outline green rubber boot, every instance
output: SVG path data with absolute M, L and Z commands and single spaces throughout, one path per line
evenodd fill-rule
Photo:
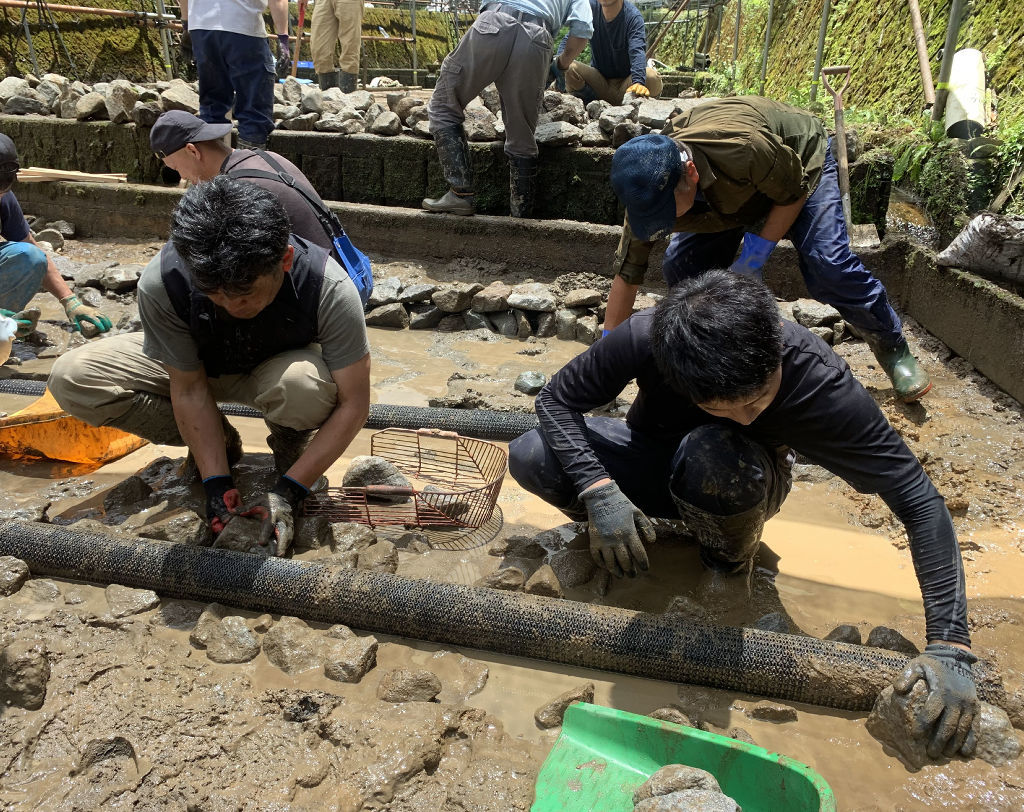
M 919 365 L 912 353 L 905 339 L 901 337 L 896 346 L 888 349 L 873 342 L 868 343 L 882 368 L 891 381 L 897 397 L 903 402 L 908 403 L 915 401 L 924 396 L 931 388 L 932 384 L 928 375 Z

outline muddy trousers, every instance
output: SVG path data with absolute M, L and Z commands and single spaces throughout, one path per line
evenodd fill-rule
M 726 572 L 742 569 L 757 551 L 765 521 L 778 512 L 791 487 L 791 451 L 761 445 L 728 426 L 712 424 L 701 426 L 674 442 L 635 431 L 623 420 L 608 418 L 586 418 L 589 445 L 611 477 L 630 500 L 649 517 L 681 520 L 700 546 L 702 563 L 713 569 Z M 563 511 L 571 520 L 586 521 L 587 513 L 574 484 L 540 432 L 534 429 L 509 445 L 509 471 L 520 486 Z
M 135 395 L 140 392 L 170 397 L 170 381 L 163 364 L 144 355 L 142 333 L 115 336 L 83 346 L 65 354 L 55 362 L 48 383 L 53 396 L 65 411 L 91 425 L 118 426 L 132 408 Z M 316 429 L 325 422 L 336 406 L 337 388 L 316 344 L 305 348 L 275 355 L 247 374 L 227 375 L 208 379 L 211 391 L 218 402 L 234 402 L 252 406 L 260 410 L 269 422 L 295 430 Z
M 345 73 L 356 75 L 359 69 L 362 24 L 364 4 L 361 0 L 318 0 L 313 6 L 310 40 L 310 45 L 315 72 L 319 75 L 333 73 L 338 66 Z M 335 62 L 336 46 L 340 43 L 341 55 L 337 67 Z
M 633 77 L 613 78 L 606 77 L 595 67 L 575 60 L 566 72 L 566 90 L 580 97 L 585 104 L 596 99 L 604 100 L 615 107 L 622 104 L 627 88 L 633 84 Z M 653 98 L 659 97 L 663 88 L 663 81 L 654 68 L 648 67 L 646 71 L 645 85 Z
M 829 148 L 819 185 L 807 201 L 787 235 L 798 252 L 799 266 L 810 295 L 818 301 L 832 305 L 864 337 L 876 337 L 881 347 L 892 348 L 898 343 L 902 333 L 901 321 L 889 303 L 884 286 L 861 262 L 851 249 L 841 203 L 836 162 Z M 718 233 L 677 233 L 672 236 L 663 259 L 663 272 L 666 283 L 672 286 L 685 279 L 695 277 L 712 268 L 728 268 L 734 259 L 746 228 L 739 227 Z
M 533 157 L 539 154 L 534 135 L 553 49 L 552 35 L 537 18 L 521 15 L 522 19 L 490 6 L 481 13 L 455 49 L 443 61 L 428 107 L 430 132 L 461 127 L 465 118 L 464 109 L 489 84 L 494 83 L 499 93 L 506 136 L 504 150 L 508 156 Z

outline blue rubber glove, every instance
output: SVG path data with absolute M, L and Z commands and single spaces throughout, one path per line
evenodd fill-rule
M 928 644 L 923 654 L 913 659 L 893 684 L 894 691 L 907 695 L 918 680 L 925 680 L 929 693 L 912 734 L 917 737 L 929 737 L 927 752 L 930 757 L 963 755 L 969 757 L 974 753 L 977 742 L 972 727 L 973 720 L 979 711 L 977 692 L 971 668 L 978 658 L 969 651 L 945 644 Z
M 761 277 L 761 269 L 778 243 L 764 239 L 750 232 L 744 233 L 742 248 L 739 258 L 730 266 L 729 271 L 740 274 Z
M 552 60 L 549 70 L 549 76 L 548 83 L 554 82 L 557 90 L 562 93 L 566 93 L 566 88 L 565 71 L 558 65 L 559 54 L 555 54 Z

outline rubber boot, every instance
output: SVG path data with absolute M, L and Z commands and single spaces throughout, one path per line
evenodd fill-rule
M 356 91 L 357 85 L 358 75 L 354 73 L 350 73 L 339 71 L 340 79 L 340 88 L 343 93 L 351 93 Z
M 535 198 L 535 188 L 539 162 L 537 157 L 527 157 L 509 156 L 510 184 L 510 215 L 514 218 L 532 218 L 533 214 Z
M 315 429 L 299 430 L 273 423 L 265 419 L 265 423 L 270 431 L 267 442 L 273 454 L 276 472 L 281 476 L 285 475 L 306 450 L 311 442 L 316 431 Z M 327 478 L 321 475 L 310 490 L 314 492 L 319 492 L 328 486 Z
M 906 403 L 913 402 L 925 395 L 931 388 L 932 384 L 928 375 L 920 366 L 911 352 L 906 340 L 901 336 L 895 347 L 888 348 L 870 336 L 866 340 L 873 353 L 892 384 L 898 399 Z
M 339 71 L 333 71 L 317 75 L 320 89 L 324 91 L 334 87 L 339 87 Z
M 451 188 L 442 197 L 434 199 L 427 198 L 422 201 L 422 207 L 428 211 L 469 216 L 475 214 L 475 197 L 473 193 L 467 146 L 464 140 L 461 126 L 449 128 L 440 129 L 433 134 L 443 175 Z

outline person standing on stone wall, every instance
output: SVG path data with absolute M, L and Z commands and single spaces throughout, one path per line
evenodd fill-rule
M 504 148 L 510 166 L 510 208 L 512 217 L 532 217 L 538 161 L 535 130 L 548 75 L 553 72 L 564 88 L 564 71 L 582 51 L 594 30 L 589 0 L 508 0 L 498 3 L 485 0 L 479 15 L 453 52 L 444 59 L 428 108 L 429 122 L 443 174 L 450 188 L 441 198 L 423 200 L 422 207 L 429 211 L 466 215 L 475 214 L 474 192 L 463 125 L 466 106 L 487 86 L 493 82 L 498 90 L 506 136 Z M 564 53 L 553 57 L 554 36 L 567 24 L 569 31 Z
M 364 5 L 363 0 L 317 0 L 313 6 L 310 40 L 314 69 L 318 77 L 320 88 L 326 90 L 332 87 L 339 87 L 344 93 L 356 91 L 360 57 L 362 22 Z M 341 56 L 339 62 L 335 62 L 336 44 L 340 44 Z
M 17 179 L 19 164 L 15 145 L 8 136 L 0 133 L 0 235 L 4 240 L 0 245 L 0 315 L 14 319 L 18 325 L 16 336 L 21 339 L 34 331 L 40 314 L 38 309 L 25 310 L 30 300 L 42 289 L 52 294 L 60 301 L 73 328 L 89 336 L 112 329 L 110 320 L 98 310 L 84 304 L 65 282 L 50 256 L 37 245 L 18 201 L 11 188 Z
M 288 33 L 288 0 L 269 0 L 269 7 L 279 43 L 279 55 L 276 62 L 267 40 L 263 14 L 268 6 L 268 0 L 181 0 L 181 22 L 184 30 L 183 47 L 190 41 L 198 75 L 200 103 L 199 117 L 209 123 L 228 123 L 228 113 L 233 109 L 239 135 L 238 145 L 243 148 L 265 148 L 270 133 L 274 128 L 273 112 L 275 76 L 287 73 L 291 63 Z
M 647 66 L 647 45 L 644 19 L 636 6 L 623 0 L 589 0 L 594 20 L 594 32 L 590 42 L 592 58 L 589 66 L 575 60 L 564 73 L 566 90 L 582 99 L 585 104 L 599 98 L 614 106 L 621 105 L 626 94 L 630 93 L 640 97 L 659 96 L 664 85 L 655 68 Z M 558 53 L 563 51 L 567 41 L 563 40 Z

